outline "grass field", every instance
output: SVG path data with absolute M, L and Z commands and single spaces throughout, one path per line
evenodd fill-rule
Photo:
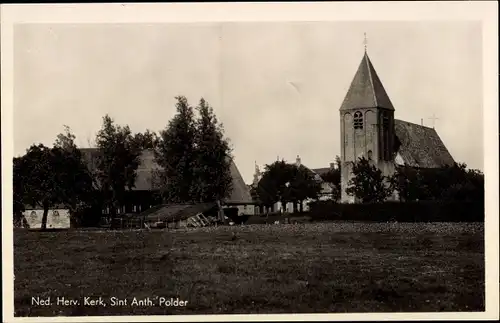
M 16 231 L 14 235 L 15 287 L 15 316 L 48 316 L 199 314 L 359 312 L 436 311 L 484 311 L 484 251 L 483 224 L 411 223 L 386 224 L 350 223 L 317 223 L 292 225 L 253 225 L 233 227 L 206 228 L 188 232 L 144 231 L 100 232 L 85 231 L 39 232 Z M 32 297 L 50 298 L 54 304 L 57 296 L 80 301 L 79 305 L 64 306 L 53 304 L 49 306 L 34 306 L 31 302 Z M 189 303 L 183 307 L 161 307 L 155 297 L 178 298 Z M 83 306 L 83 297 L 100 297 L 106 301 L 108 306 Z M 139 299 L 149 297 L 155 302 L 155 306 L 133 306 L 129 303 L 135 297 Z M 127 306 L 111 306 L 109 298 L 129 299 Z M 236 232 L 236 240 L 231 239 L 232 232 Z

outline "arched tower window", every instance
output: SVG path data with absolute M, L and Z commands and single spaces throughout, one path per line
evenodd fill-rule
M 353 121 L 354 129 L 363 129 L 363 117 L 362 113 L 358 111 L 354 115 Z

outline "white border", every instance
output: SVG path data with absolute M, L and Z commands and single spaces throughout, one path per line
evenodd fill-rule
M 2 173 L 3 279 L 3 314 L 5 322 L 93 322 L 98 321 L 134 322 L 147 321 L 153 322 L 170 321 L 174 322 L 189 321 L 249 321 L 348 320 L 442 320 L 499 319 L 498 224 L 498 166 L 498 77 L 498 2 L 462 1 L 456 2 L 444 1 L 440 2 L 340 2 L 276 3 L 219 3 L 155 4 L 75 4 L 1 5 L 1 49 Z M 483 32 L 484 124 L 484 165 L 486 192 L 486 220 L 485 225 L 486 253 L 486 311 L 482 313 L 375 313 L 361 314 L 227 315 L 157 316 L 128 316 L 13 318 L 13 262 L 12 195 L 13 119 L 13 23 L 134 23 L 260 21 L 418 21 L 422 20 L 476 20 L 482 22 Z

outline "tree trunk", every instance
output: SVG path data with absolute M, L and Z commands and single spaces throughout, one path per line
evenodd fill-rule
M 297 213 L 298 209 L 298 201 L 294 201 L 293 204 L 293 213 Z
M 47 224 L 48 215 L 49 207 L 48 203 L 44 203 L 43 206 L 43 213 L 41 226 L 41 230 L 46 230 Z
M 300 202 L 299 200 L 300 212 L 303 213 L 303 201 L 301 200 Z
M 216 201 L 218 212 L 218 214 L 219 222 L 223 223 L 224 221 L 224 212 L 222 208 L 222 206 L 220 200 L 218 200 Z
M 22 227 L 25 228 L 29 229 L 30 228 L 29 223 L 28 223 L 26 218 L 23 216 L 22 219 Z

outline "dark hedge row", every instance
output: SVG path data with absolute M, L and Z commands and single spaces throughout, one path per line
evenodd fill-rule
M 253 215 L 241 222 L 247 225 L 254 224 L 274 224 L 276 220 L 283 224 L 286 223 L 306 223 L 310 221 L 309 213 L 296 213 L 288 214 L 270 213 L 267 215 Z
M 372 221 L 377 222 L 397 221 L 398 222 L 484 222 L 484 203 L 480 202 L 444 201 L 393 202 L 362 204 L 341 204 L 330 201 L 319 201 L 310 204 L 310 211 L 309 215 L 313 221 L 324 220 Z

